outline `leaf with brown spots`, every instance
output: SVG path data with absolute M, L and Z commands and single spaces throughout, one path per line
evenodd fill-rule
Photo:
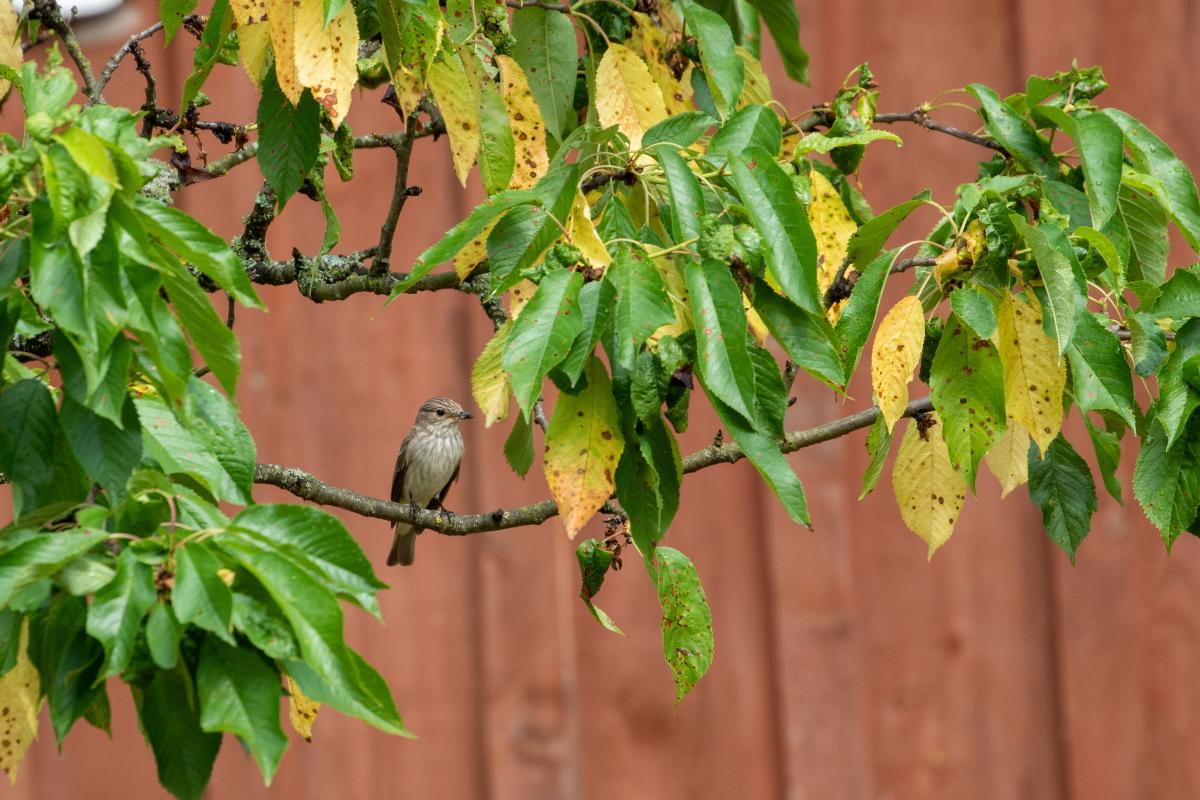
M 632 12 L 636 26 L 628 44 L 631 49 L 642 52 L 651 76 L 660 89 L 668 115 L 672 116 L 693 110 L 692 99 L 694 95 L 690 80 L 694 65 L 690 63 L 677 79 L 667 61 L 668 33 L 643 12 Z
M 871 352 L 871 373 L 873 389 L 889 432 L 903 415 L 908 403 L 908 386 L 914 370 L 919 363 L 925 335 L 924 317 L 920 301 L 916 296 L 906 296 L 887 313 L 877 329 Z
M 1004 368 L 1004 390 L 1007 413 L 1027 431 L 1043 453 L 1060 431 L 1063 419 L 1062 399 L 1066 380 L 1065 362 L 1059 357 L 1057 345 L 1043 330 L 1041 312 L 1010 293 L 1005 295 L 998 308 L 996 338 L 1001 362 Z
M 768 105 L 773 101 L 774 97 L 769 80 L 760 61 L 744 47 L 739 45 L 734 49 L 742 61 L 744 68 L 744 80 L 743 89 L 737 105 L 739 109 L 751 104 Z
M 451 51 L 444 51 L 429 69 L 428 82 L 434 98 L 442 115 L 450 141 L 455 172 L 461 184 L 465 187 L 467 178 L 480 147 L 480 97 L 478 88 L 469 78 L 458 55 Z
M 287 679 L 289 694 L 289 718 L 293 728 L 305 741 L 312 742 L 312 729 L 318 714 L 321 704 L 304 694 L 297 683 L 288 674 Z
M 8 776 L 11 784 L 15 785 L 19 768 L 30 745 L 36 737 L 38 726 L 38 713 L 41 703 L 40 683 L 38 673 L 27 655 L 29 619 L 25 618 L 21 627 L 16 664 L 0 678 L 0 766 Z
M 953 468 L 937 414 L 930 412 L 933 424 L 922 433 L 920 424 L 915 420 L 909 422 L 893 465 L 893 489 L 904 523 L 927 544 L 929 557 L 951 537 L 965 498 L 967 485 Z
M 495 224 L 495 220 L 486 226 L 481 233 L 467 244 L 454 257 L 454 267 L 456 274 L 460 280 L 465 280 L 479 264 L 487 259 L 487 241 Z
M 667 111 L 661 90 L 653 78 L 645 61 L 629 48 L 619 44 L 612 44 L 605 52 L 596 74 L 596 112 L 601 125 L 606 128 L 615 125 L 628 138 L 630 149 L 640 149 L 643 134 L 651 127 L 667 117 Z
M 811 200 L 807 208 L 807 215 L 816 241 L 817 251 L 817 281 L 819 290 L 823 296 L 835 279 L 838 271 L 846 256 L 848 243 L 858 228 L 838 192 L 824 175 L 813 169 L 810 173 L 811 189 Z M 827 310 L 827 318 L 831 324 L 836 324 L 846 300 L 840 300 Z
M 611 495 L 614 489 L 614 475 L 624 444 L 610 380 L 603 364 L 593 356 L 585 369 L 587 387 L 575 395 L 563 393 L 559 397 L 545 439 L 544 472 L 551 492 L 557 502 L 569 537 L 573 538 Z
M 471 389 L 474 400 L 484 414 L 485 427 L 489 427 L 493 424 L 506 418 L 509 412 L 510 383 L 507 372 L 503 370 L 501 360 L 504 348 L 513 323 L 511 319 L 497 329 L 480 354 L 475 363 L 471 375 Z
M 546 145 L 546 134 L 545 125 L 524 73 L 516 61 L 506 55 L 496 55 L 496 62 L 500 69 L 501 91 L 514 141 L 514 167 L 509 187 L 520 189 L 533 187 L 548 169 L 549 161 Z
M 234 16 L 234 28 L 239 31 L 239 46 L 241 46 L 241 31 L 243 27 L 267 21 L 270 4 L 270 0 L 230 0 L 230 6 Z
M 1030 442 L 1030 436 L 1021 425 L 1013 419 L 1009 419 L 1004 433 L 986 453 L 984 459 L 989 469 L 998 480 L 1004 497 L 1016 487 L 1026 483 L 1028 476 L 1028 454 Z

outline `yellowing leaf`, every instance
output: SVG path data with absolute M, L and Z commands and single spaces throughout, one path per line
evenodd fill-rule
M 28 656 L 28 632 L 29 622 L 27 617 L 22 623 L 16 664 L 0 678 L 0 768 L 7 774 L 11 784 L 15 785 L 18 771 L 29 746 L 36 737 L 38 726 L 38 712 L 41 704 L 39 675 Z
M 935 259 L 934 272 L 935 280 L 941 285 L 950 275 L 969 269 L 978 261 L 984 250 L 986 243 L 986 234 L 981 221 L 977 219 L 972 221 L 962 235 L 957 238 L 953 246 L 946 250 Z
M 23 59 L 22 47 L 19 40 L 18 17 L 12 2 L 0 2 L 0 64 L 19 72 Z M 0 98 L 5 97 L 10 87 L 10 81 L 0 78 Z
M 270 53 L 270 27 L 268 22 L 258 22 L 250 24 L 241 25 L 238 29 L 239 49 L 239 59 L 245 71 L 255 86 L 260 86 Z
M 846 255 L 848 243 L 857 228 L 838 192 L 824 175 L 813 169 L 810 173 L 811 189 L 811 200 L 807 209 L 808 218 L 816 240 L 818 256 L 818 288 L 823 294 L 832 284 Z M 846 302 L 842 300 L 830 307 L 827 313 L 830 324 L 836 323 Z
M 275 67 L 277 80 L 282 92 L 294 105 L 299 103 L 304 88 L 300 82 L 295 65 L 296 58 L 294 8 L 292 0 L 270 0 L 269 25 L 272 47 L 275 57 Z
M 628 47 L 642 52 L 651 75 L 661 92 L 667 112 L 672 115 L 692 110 L 692 102 L 693 92 L 690 80 L 693 65 L 689 64 L 677 80 L 671 68 L 666 62 L 667 44 L 667 32 L 644 13 L 632 12 L 636 25 Z
M 612 44 L 605 52 L 596 74 L 596 108 L 598 119 L 603 127 L 615 126 L 628 138 L 631 150 L 640 148 L 643 135 L 650 127 L 666 118 L 667 114 L 662 92 L 652 77 L 646 63 L 632 50 L 619 44 Z
M 748 327 L 759 345 L 765 345 L 766 340 L 768 335 L 768 331 L 761 317 L 752 307 L 751 301 L 747 296 L 743 294 L 743 303 L 746 314 Z
M 307 741 L 312 741 L 312 729 L 318 714 L 321 704 L 310 698 L 303 693 L 296 682 L 288 674 L 287 681 L 290 695 L 289 700 L 289 718 L 294 730 Z
M 446 53 L 429 68 L 428 82 L 438 107 L 442 114 L 450 140 L 455 172 L 464 188 L 471 167 L 475 160 L 480 144 L 480 97 L 478 88 L 468 77 L 459 58 L 451 53 Z
M 872 385 L 889 433 L 904 413 L 908 402 L 908 386 L 914 370 L 919 363 L 924 339 L 924 319 L 920 300 L 914 296 L 907 296 L 898 302 L 887 314 L 878 327 L 872 347 L 871 360 Z
M 577 396 L 564 393 L 559 396 L 545 439 L 544 471 L 550 490 L 557 503 L 569 537 L 573 539 L 583 525 L 594 515 L 613 492 L 615 470 L 623 448 L 623 439 L 609 377 L 603 364 L 593 356 L 585 369 L 587 385 Z
M 246 26 L 267 21 L 269 14 L 270 0 L 230 0 L 230 7 L 234 16 L 234 27 L 239 30 L 239 46 L 241 46 L 241 38 L 240 34 L 242 26 Z
M 357 81 L 358 28 L 353 8 L 349 2 L 325 27 L 323 0 L 271 0 L 269 21 L 275 58 L 277 79 L 281 89 L 293 104 L 298 103 L 304 89 L 309 89 L 315 98 L 328 112 L 334 125 L 339 125 L 348 110 L 353 89 Z
M 358 80 L 357 65 L 357 56 L 359 44 L 358 24 L 352 4 L 347 2 L 342 11 L 329 22 L 326 32 L 334 52 L 334 70 L 330 93 L 322 95 L 319 87 L 313 88 L 314 97 L 326 108 L 335 127 L 341 124 L 349 110 L 353 92 Z
M 515 165 L 509 187 L 516 189 L 530 189 L 547 172 L 549 161 L 546 146 L 545 125 L 524 73 L 516 61 L 507 56 L 497 54 L 496 59 L 501 74 L 501 91 L 514 139 Z
M 592 268 L 602 269 L 611 263 L 612 259 L 603 242 L 599 237 L 593 224 L 589 205 L 581 192 L 577 192 L 566 226 L 568 241 L 579 249 Z
M 483 411 L 485 428 L 508 417 L 509 410 L 510 383 L 508 374 L 502 367 L 502 354 L 514 321 L 510 319 L 497 329 L 476 360 L 471 373 L 471 388 L 473 397 L 477 405 Z
M 402 116 L 406 118 L 416 110 L 425 92 L 425 86 L 421 79 L 413 72 L 409 70 L 402 65 L 398 65 L 393 76 L 393 86 L 395 90 L 395 97 Z
M 454 259 L 454 269 L 460 281 L 465 280 L 480 263 L 487 259 L 487 241 L 496 222 L 494 221 L 487 225 L 480 235 L 473 239 L 457 253 Z
M 985 454 L 984 459 L 989 469 L 1000 483 L 1003 497 L 1028 480 L 1028 453 L 1030 441 L 1029 435 L 1023 427 L 1013 419 L 1009 419 L 1005 432 Z
M 763 69 L 761 62 L 743 47 L 739 45 L 734 49 L 743 62 L 744 68 L 744 82 L 741 96 L 737 104 L 738 109 L 751 104 L 765 105 L 771 102 L 774 98 L 769 80 Z
M 537 284 L 528 279 L 523 279 L 512 287 L 509 293 L 509 315 L 514 320 L 518 318 L 523 308 L 529 301 L 537 291 Z
M 1060 431 L 1063 419 L 1062 399 L 1066 378 L 1066 364 L 1059 358 L 1056 342 L 1043 332 L 1041 312 L 1008 293 L 999 305 L 995 338 L 1004 372 L 1005 405 L 1008 414 L 1029 433 L 1042 453 Z
M 965 498 L 967 485 L 953 468 L 936 413 L 930 412 L 931 425 L 922 433 L 920 423 L 914 419 L 908 424 L 893 466 L 893 489 L 902 517 L 909 528 L 927 543 L 929 557 L 950 538 Z

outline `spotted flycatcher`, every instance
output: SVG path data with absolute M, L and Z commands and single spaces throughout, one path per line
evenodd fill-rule
M 421 406 L 413 426 L 404 439 L 395 465 L 390 500 L 430 509 L 441 508 L 452 483 L 458 479 L 464 447 L 458 424 L 473 417 L 456 402 L 446 397 L 433 397 Z M 403 523 L 394 523 L 395 533 L 387 565 L 411 565 L 414 560 L 416 536 L 424 529 Z

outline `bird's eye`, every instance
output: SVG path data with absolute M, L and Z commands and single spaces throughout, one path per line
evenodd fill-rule
M 436 412 L 439 417 L 443 417 L 445 415 L 445 411 L 442 409 L 438 409 Z

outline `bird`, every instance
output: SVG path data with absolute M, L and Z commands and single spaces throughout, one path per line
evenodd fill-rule
M 408 503 L 416 507 L 432 509 L 441 508 L 450 487 L 459 477 L 464 446 L 458 423 L 474 417 L 451 398 L 438 396 L 425 401 L 420 407 L 413 426 L 403 439 L 394 469 L 391 492 L 391 501 Z M 416 537 L 424 528 L 402 523 L 392 523 L 395 530 L 392 546 L 387 559 L 387 565 L 411 565 L 414 560 Z

